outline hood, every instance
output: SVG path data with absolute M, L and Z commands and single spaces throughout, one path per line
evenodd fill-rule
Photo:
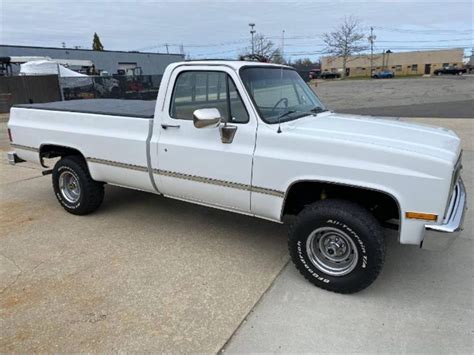
M 445 128 L 420 124 L 401 122 L 397 120 L 371 116 L 363 116 L 325 112 L 314 116 L 307 116 L 287 123 L 285 128 L 295 134 L 323 136 L 332 139 L 370 145 L 376 145 L 382 148 L 418 154 L 455 163 L 460 153 L 461 146 L 459 137 L 452 131 Z

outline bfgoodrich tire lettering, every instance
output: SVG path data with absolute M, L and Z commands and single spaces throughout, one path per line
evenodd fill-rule
M 341 200 L 323 200 L 308 206 L 297 216 L 289 231 L 289 251 L 292 259 L 298 270 L 308 281 L 321 288 L 340 293 L 355 293 L 369 286 L 378 276 L 383 266 L 385 255 L 385 243 L 383 235 L 383 231 L 378 222 L 366 209 L 352 202 Z M 315 232 L 319 233 L 319 238 L 315 238 Z M 312 238 L 312 244 L 307 241 Z
M 53 189 L 56 197 L 65 210 L 73 214 L 80 215 L 88 214 L 96 210 L 102 203 L 104 195 L 103 183 L 95 181 L 91 178 L 86 164 L 82 158 L 78 156 L 67 156 L 57 162 L 53 170 L 52 177 Z M 65 192 L 68 190 L 64 185 L 66 183 L 70 184 L 69 188 L 70 193 Z

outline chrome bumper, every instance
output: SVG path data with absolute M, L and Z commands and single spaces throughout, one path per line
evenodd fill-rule
M 16 165 L 18 163 L 24 162 L 24 160 L 18 157 L 16 153 L 13 151 L 11 151 L 7 153 L 7 158 L 10 165 Z
M 466 191 L 462 179 L 459 179 L 455 187 L 455 189 L 449 205 L 448 211 L 442 224 L 434 225 L 436 224 L 429 224 L 425 225 L 425 237 L 421 244 L 422 249 L 435 250 L 439 251 L 447 249 L 458 236 L 461 233 L 466 209 L 467 209 L 467 200 Z

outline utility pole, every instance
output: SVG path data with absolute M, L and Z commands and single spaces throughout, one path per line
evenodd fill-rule
M 255 24 L 256 23 L 249 23 L 250 28 L 251 28 L 250 32 L 251 36 L 251 43 L 252 51 L 252 55 L 254 55 L 254 35 L 256 32 L 255 28 L 254 30 Z
M 281 58 L 283 64 L 284 61 L 284 44 L 285 34 L 285 30 L 282 30 L 281 47 L 281 52 L 280 54 Z
M 368 38 L 368 39 L 370 43 L 371 50 L 370 61 L 370 77 L 372 77 L 373 71 L 373 45 L 376 38 L 376 37 L 373 33 L 373 27 L 371 27 L 370 30 L 371 30 L 370 35 Z

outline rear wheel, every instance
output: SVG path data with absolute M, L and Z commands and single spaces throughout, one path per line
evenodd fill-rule
M 378 276 L 383 266 L 385 255 L 385 244 L 382 227 L 371 213 L 362 207 L 352 202 L 341 200 L 323 200 L 305 207 L 295 220 L 289 231 L 289 250 L 293 261 L 299 271 L 308 281 L 321 288 L 340 293 L 355 293 L 369 286 Z
M 93 212 L 101 205 L 104 195 L 104 190 L 103 183 L 95 181 L 91 177 L 85 162 L 80 156 L 68 156 L 59 160 L 56 164 L 53 170 L 52 177 L 53 189 L 58 200 L 65 210 L 72 214 L 81 215 L 85 215 Z

